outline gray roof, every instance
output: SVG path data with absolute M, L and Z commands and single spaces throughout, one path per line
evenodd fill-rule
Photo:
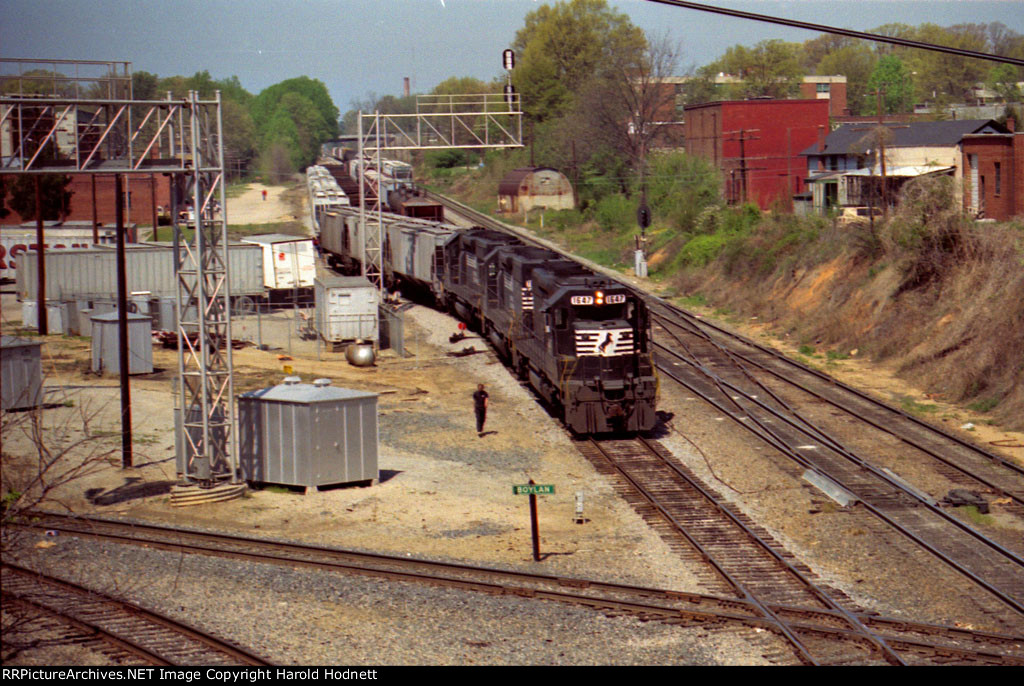
M 109 321 L 119 321 L 119 314 L 116 310 L 112 312 L 94 315 L 90 317 L 91 321 L 98 321 L 102 322 Z M 129 321 L 145 320 L 150 321 L 152 317 L 138 313 L 128 312 L 126 318 Z
M 498 195 L 517 195 L 522 181 L 534 173 L 542 170 L 553 171 L 559 174 L 558 170 L 551 167 L 539 166 L 541 167 L 527 167 L 515 169 L 507 173 L 503 178 L 499 184 L 498 191 Z
M 349 400 L 363 398 L 375 398 L 379 395 L 374 393 L 330 386 L 315 386 L 311 384 L 281 384 L 271 387 L 252 391 L 239 395 L 240 398 L 279 402 L 299 403 L 303 404 L 319 402 L 329 402 Z
M 325 287 L 332 288 L 340 287 L 345 288 L 376 288 L 365 276 L 336 276 L 330 275 L 316 278 L 316 282 Z
M 1009 131 L 993 120 L 955 120 L 951 121 L 917 122 L 905 123 L 887 123 L 883 125 L 890 131 L 890 139 L 885 143 L 886 147 L 897 147 L 956 146 L 965 135 L 979 133 L 1005 134 Z M 866 144 L 865 140 L 877 126 L 876 123 L 845 124 L 827 136 L 825 140 L 825 149 L 819 152 L 817 143 L 802 151 L 800 155 L 851 155 L 856 146 Z
M 270 244 L 283 242 L 312 241 L 312 236 L 282 234 L 278 233 L 267 234 L 248 236 L 241 239 L 242 242 L 264 244 Z
M 34 346 L 40 346 L 44 343 L 42 341 L 10 336 L 2 336 L 0 339 L 0 348 L 10 348 Z

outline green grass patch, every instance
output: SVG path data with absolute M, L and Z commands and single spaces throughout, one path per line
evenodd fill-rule
M 815 355 L 815 348 L 811 346 L 807 345 L 801 345 L 798 349 L 799 353 L 805 356 L 811 357 Z
M 1000 401 L 998 398 L 986 398 L 970 404 L 967 406 L 970 410 L 982 413 L 987 413 L 996 407 Z
M 305 226 L 298 222 L 273 222 L 275 223 L 253 224 L 230 224 L 228 227 L 228 235 L 229 239 L 236 239 L 256 235 L 276 233 L 300 236 L 306 236 Z
M 704 307 L 708 305 L 708 301 L 704 295 L 700 293 L 697 293 L 681 297 L 677 301 L 682 307 Z
M 225 187 L 225 197 L 229 199 L 232 198 L 236 198 L 241 196 L 250 189 L 250 182 L 237 182 L 235 183 L 227 184 Z
M 917 403 L 913 398 L 907 397 L 900 398 L 900 406 L 907 412 L 917 414 L 927 414 L 937 412 L 939 408 L 934 404 Z
M 826 352 L 826 356 L 829 361 L 845 360 L 849 359 L 849 355 L 835 350 L 830 350 Z
M 956 508 L 968 521 L 976 525 L 983 526 L 992 526 L 996 523 L 992 516 L 980 513 L 977 507 L 972 505 L 967 505 Z

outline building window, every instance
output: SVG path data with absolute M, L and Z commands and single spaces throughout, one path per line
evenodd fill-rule
M 1000 195 L 1001 191 L 1001 163 L 998 162 L 994 163 L 995 189 L 995 195 Z
M 816 86 L 816 93 L 830 93 L 830 83 L 817 83 Z

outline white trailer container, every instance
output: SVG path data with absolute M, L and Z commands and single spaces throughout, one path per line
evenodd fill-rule
M 243 238 L 242 242 L 261 246 L 263 250 L 263 264 L 264 286 L 270 290 L 313 287 L 316 276 L 316 261 L 312 238 L 285 234 L 267 234 Z
M 116 250 L 111 246 L 98 246 L 92 248 L 49 251 L 45 255 L 46 289 L 47 298 L 66 300 L 100 300 L 117 298 L 117 275 Z M 168 243 L 129 244 L 126 250 L 126 279 L 129 292 L 148 292 L 151 297 L 174 297 L 178 289 L 172 248 Z M 232 242 L 228 248 L 232 297 L 254 296 L 263 294 L 262 263 L 263 253 L 259 246 Z M 38 276 L 35 252 L 31 250 L 18 271 L 17 292 L 19 300 L 37 300 Z
M 19 261 L 26 259 L 24 253 L 36 250 L 36 232 L 34 226 L 25 225 L 18 226 L 5 226 L 0 229 L 0 279 L 16 280 Z M 57 225 L 53 222 L 44 222 L 43 238 L 46 250 L 63 250 L 71 248 L 86 248 L 94 245 L 91 225 L 83 223 L 68 223 Z M 101 227 L 97 231 L 100 244 L 114 244 L 116 240 L 116 229 Z
M 376 341 L 378 337 L 378 291 L 366 277 L 336 277 L 318 278 L 315 282 L 316 325 L 318 333 L 325 342 L 332 344 L 338 344 L 362 339 Z

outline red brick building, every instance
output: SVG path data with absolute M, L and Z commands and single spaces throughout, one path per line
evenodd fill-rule
M 69 189 L 73 193 L 70 203 L 70 212 L 66 220 L 71 221 L 91 222 L 93 218 L 93 178 L 95 178 L 95 190 L 97 221 L 102 224 L 112 225 L 116 222 L 115 183 L 113 175 L 72 174 Z M 125 192 L 126 223 L 148 226 L 153 224 L 154 206 L 168 208 L 170 204 L 170 178 L 162 175 L 123 175 Z M 0 222 L 5 225 L 19 225 L 24 221 L 17 213 L 13 212 Z M 8 184 L 13 182 L 14 176 L 7 176 Z
M 831 117 L 838 117 L 849 114 L 847 102 L 847 80 L 845 76 L 831 75 L 819 76 L 811 75 L 804 77 L 800 85 L 800 93 L 802 98 L 827 100 L 829 104 L 829 112 Z
M 792 196 L 805 192 L 806 160 L 799 154 L 819 139 L 819 134 L 829 131 L 830 100 L 824 99 L 780 100 L 757 99 L 708 103 L 686 107 L 686 152 L 710 160 L 725 175 L 725 197 L 731 203 L 753 202 L 763 209 L 782 206 L 789 210 L 792 206 Z
M 1006 122 L 1011 131 L 1007 134 L 969 134 L 964 136 L 961 142 L 963 178 L 963 200 L 965 209 L 976 216 L 1004 221 L 1016 216 L 1024 215 L 1024 133 L 1013 131 L 1013 120 Z

